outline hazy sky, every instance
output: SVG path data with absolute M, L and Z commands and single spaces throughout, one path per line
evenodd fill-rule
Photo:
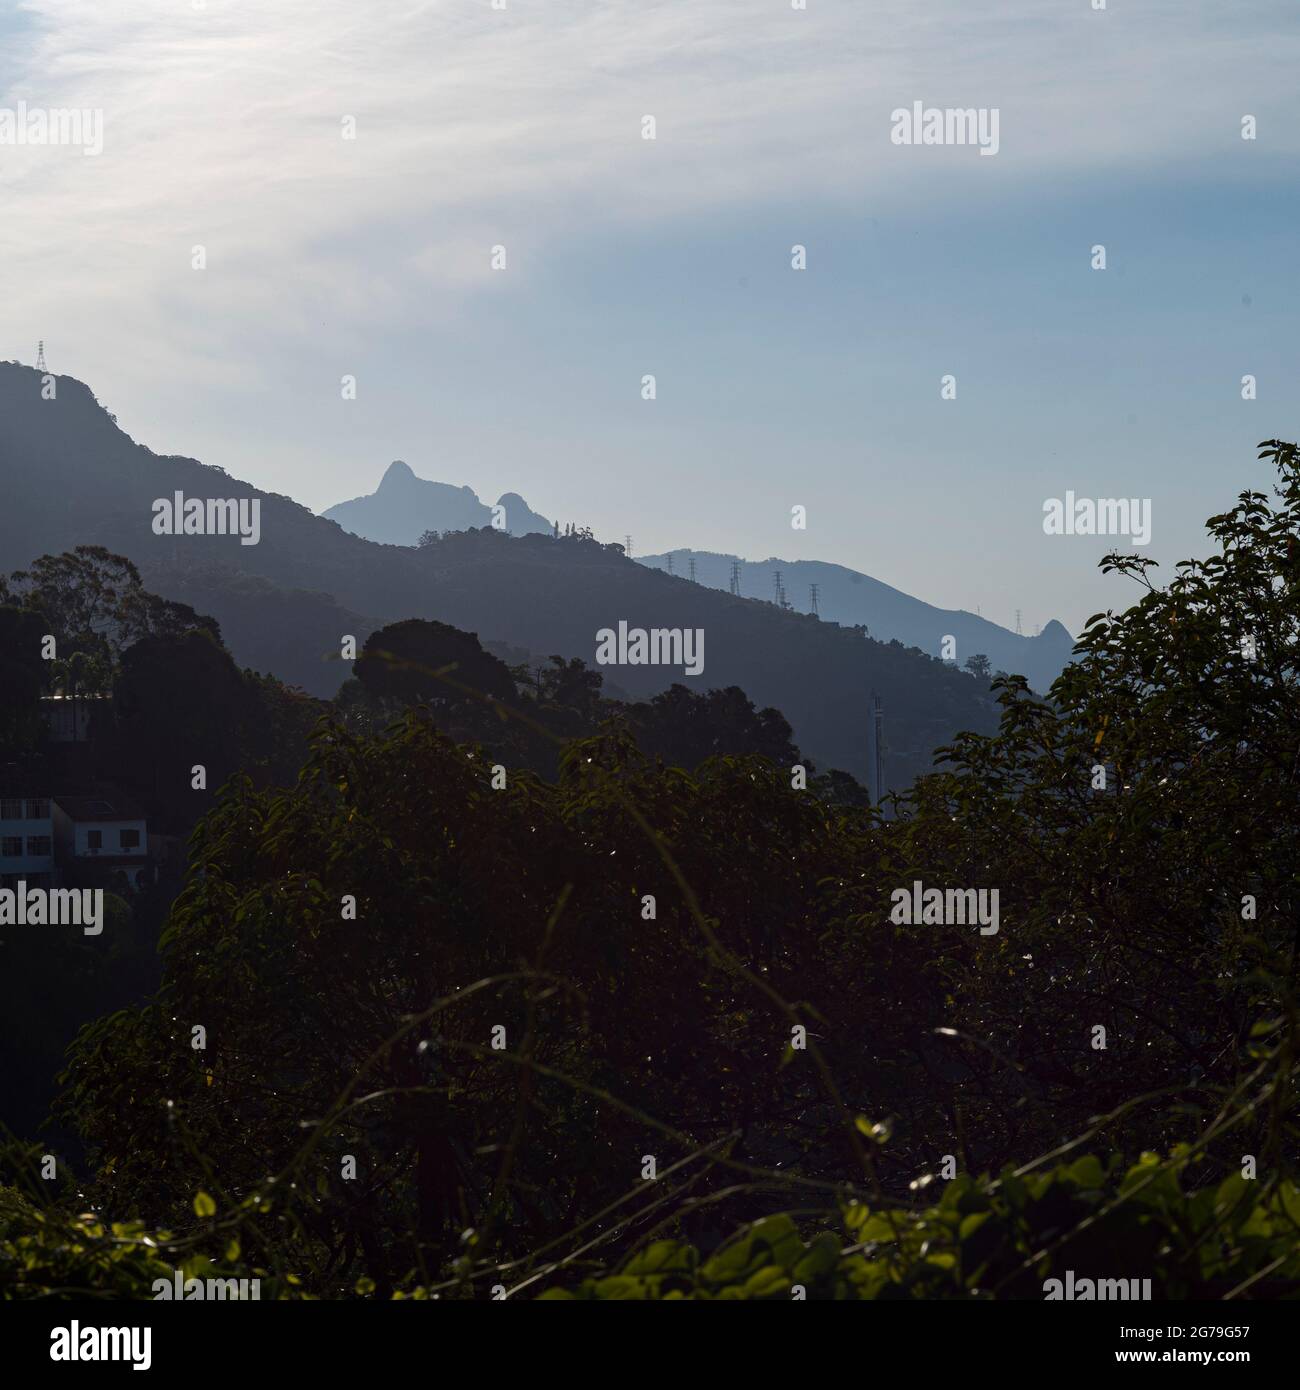
M 1042 534 L 1043 501 L 1065 495 L 1151 498 L 1154 556 L 1167 565 L 1200 547 L 1202 519 L 1270 479 L 1251 447 L 1261 437 L 1300 435 L 1297 252 L 1300 12 L 1293 0 L 1237 5 L 1200 0 L 1011 0 L 806 0 L 537 0 L 344 3 L 326 0 L 37 0 L 0 10 L 0 107 L 102 109 L 104 153 L 0 145 L 0 356 L 32 362 L 41 337 L 52 369 L 86 381 L 132 436 L 159 452 L 188 454 L 317 509 L 373 489 L 390 459 L 492 499 L 514 489 L 539 510 L 650 552 L 681 546 L 847 563 L 933 603 L 1076 628 L 1091 612 L 1131 600 L 1124 581 L 1095 574 L 1095 558 L 1120 542 Z M 998 109 L 1000 150 L 892 144 L 890 112 L 914 104 Z M 789 529 L 793 505 L 807 507 L 807 531 Z M 1241 400 L 1243 375 L 1258 377 L 1258 400 Z M 790 269 L 794 244 L 807 246 L 808 270 Z M 943 375 L 956 376 L 957 399 L 940 400 Z M 344 374 L 357 377 L 357 400 L 340 398 Z M 492 246 L 506 246 L 508 269 L 491 269 Z M 645 373 L 657 376 L 657 400 L 641 399 Z M 1107 269 L 1090 268 L 1093 245 L 1106 246 Z

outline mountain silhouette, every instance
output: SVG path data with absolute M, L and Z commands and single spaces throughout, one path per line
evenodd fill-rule
M 1059 621 L 1053 619 L 1035 636 L 1022 636 L 968 611 L 939 609 L 869 576 L 840 565 L 815 561 L 791 561 L 773 557 L 759 562 L 741 561 L 741 593 L 769 599 L 775 596 L 774 577 L 779 570 L 784 591 L 793 608 L 809 612 L 811 585 L 817 585 L 820 617 L 847 625 L 862 625 L 879 641 L 897 640 L 936 657 L 943 657 L 945 638 L 954 637 L 957 665 L 980 653 L 988 657 L 992 669 L 1025 675 L 1033 689 L 1044 693 L 1070 660 L 1074 639 Z M 727 591 L 736 556 L 693 550 L 675 550 L 664 554 L 637 556 L 638 563 L 667 572 L 670 555 L 675 573 L 686 573 L 693 558 L 697 583 Z
M 339 656 L 344 636 L 362 639 L 379 626 L 411 616 L 437 619 L 493 642 L 595 663 L 600 629 L 629 627 L 701 629 L 705 633 L 704 671 L 695 678 L 670 665 L 609 665 L 598 668 L 635 698 L 646 698 L 678 682 L 698 690 L 739 686 L 757 705 L 777 707 L 791 723 L 797 743 L 820 768 L 841 767 L 867 780 L 867 700 L 874 690 L 885 704 L 885 785 L 902 788 L 932 765 L 932 751 L 964 728 L 992 732 L 998 715 L 985 683 L 899 642 L 875 642 L 861 631 L 662 573 L 624 557 L 621 545 L 532 533 L 516 537 L 490 528 L 451 533 L 421 548 L 362 539 L 283 495 L 265 492 L 191 458 L 159 455 L 129 439 L 84 383 L 58 376 L 56 399 L 42 400 L 40 374 L 15 362 L 0 365 L 0 569 L 19 570 L 41 555 L 96 544 L 134 560 L 150 590 L 216 618 L 235 660 L 327 697 L 352 673 Z M 260 541 L 245 546 L 238 535 L 157 534 L 154 505 L 179 493 L 187 499 L 240 499 L 260 506 Z
M 470 486 L 459 487 L 419 478 L 406 462 L 398 460 L 390 464 L 374 493 L 336 504 L 320 514 L 355 535 L 384 544 L 415 545 L 424 532 L 464 531 L 493 524 L 493 509 L 480 501 Z M 504 531 L 516 535 L 535 533 L 551 534 L 552 523 L 531 510 L 517 493 L 505 493 L 496 504 L 503 510 Z

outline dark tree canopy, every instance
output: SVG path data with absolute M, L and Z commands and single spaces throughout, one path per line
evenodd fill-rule
M 42 614 L 59 643 L 60 657 L 79 650 L 116 661 L 127 646 L 146 636 L 175 636 L 199 626 L 220 641 L 220 629 L 213 619 L 198 615 L 186 605 L 169 601 L 147 591 L 134 563 L 99 546 L 79 546 L 58 556 L 42 556 L 26 571 L 15 572 L 7 592 L 22 605 Z M 7 590 L 0 580 L 0 598 Z
M 737 686 L 696 693 L 678 682 L 643 705 L 631 706 L 629 716 L 643 750 L 660 755 L 674 765 L 694 770 L 707 758 L 743 750 L 763 756 L 786 768 L 801 761 L 789 723 L 778 710 L 770 708 L 759 711 Z
M 0 609 L 0 649 L 3 653 L 3 674 L 0 681 L 0 763 L 30 752 L 40 733 L 39 698 L 43 687 L 49 676 L 48 665 L 42 658 L 42 641 L 48 627 L 39 613 L 4 604 Z
M 458 686 L 494 699 L 513 699 L 516 685 L 506 664 L 483 650 L 476 635 L 434 620 L 410 619 L 388 625 L 371 634 L 353 668 L 356 677 L 371 696 L 405 704 L 458 705 L 474 698 Z

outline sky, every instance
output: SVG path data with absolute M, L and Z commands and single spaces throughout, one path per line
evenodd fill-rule
M 0 144 L 0 357 L 33 362 L 41 338 L 51 370 L 84 380 L 130 435 L 156 451 L 195 457 L 317 510 L 373 490 L 391 459 L 491 500 L 515 490 L 537 510 L 651 554 L 676 547 L 844 563 L 926 600 L 1032 630 L 1054 617 L 1076 632 L 1090 614 L 1133 601 L 1132 582 L 1098 573 L 1095 562 L 1126 539 L 1043 534 L 1044 502 L 1057 497 L 1150 499 L 1152 556 L 1163 567 L 1204 550 L 1203 520 L 1271 481 L 1255 441 L 1300 436 L 1297 223 L 1300 206 L 1300 11 L 1291 0 L 1232 5 L 1202 0 L 965 0 L 527 0 L 349 3 L 338 0 L 9 0 L 0 11 L 0 107 L 102 111 L 103 149 Z M 914 104 L 997 111 L 999 148 L 894 143 L 894 112 Z

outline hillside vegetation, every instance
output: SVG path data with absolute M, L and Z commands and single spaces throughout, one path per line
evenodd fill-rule
M 710 1297 L 1044 1297 L 1048 1278 L 1152 1279 L 1155 1298 L 1295 1293 L 1300 815 L 1296 635 L 1300 621 L 1300 461 L 1295 446 L 1270 440 L 1261 453 L 1279 472 L 1278 496 L 1252 491 L 1208 524 L 1216 552 L 1154 587 L 1149 561 L 1113 556 L 1106 566 L 1141 586 L 1136 604 L 1088 623 L 1077 659 L 1044 700 L 1013 678 L 1000 684 L 1001 727 L 956 738 L 942 768 L 900 799 L 894 819 L 806 788 L 763 753 L 709 757 L 690 771 L 646 754 L 625 722 L 562 742 L 555 779 L 501 765 L 439 726 L 434 694 L 377 731 L 327 714 L 292 786 L 236 775 L 193 834 L 189 875 L 162 936 L 163 978 L 156 998 L 88 1024 L 71 1049 L 56 1112 L 84 1145 L 84 1169 L 42 1182 L 34 1151 L 15 1145 L 5 1160 L 9 1185 L 7 1292 L 140 1287 L 102 1273 L 103 1232 L 164 1231 L 167 1259 L 224 1261 L 316 1298 L 461 1296 Z M 998 929 L 899 919 L 895 904 L 916 885 L 999 893 Z M 481 708 L 508 723 L 522 714 L 490 695 Z

